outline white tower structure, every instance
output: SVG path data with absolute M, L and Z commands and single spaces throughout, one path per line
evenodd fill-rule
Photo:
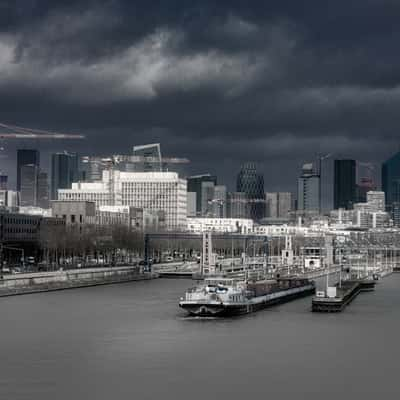
M 211 232 L 206 232 L 204 233 L 203 234 L 203 247 L 202 256 L 201 273 L 202 275 L 213 274 L 215 273 L 215 260 L 213 252 L 212 243 L 212 236 Z

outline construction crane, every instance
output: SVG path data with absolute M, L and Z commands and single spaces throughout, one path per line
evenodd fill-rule
M 67 134 L 36 129 L 27 128 L 8 124 L 2 123 L 0 121 L 0 127 L 8 131 L 9 132 L 3 133 L 0 132 L 0 139 L 85 139 L 85 135 L 75 134 Z

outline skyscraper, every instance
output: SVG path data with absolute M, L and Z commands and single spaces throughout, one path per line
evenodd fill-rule
M 288 218 L 289 214 L 292 210 L 292 193 L 288 192 L 279 192 L 278 195 L 278 218 Z
M 29 164 L 25 165 L 22 165 L 20 169 L 20 202 L 21 206 L 37 206 L 37 199 L 38 177 L 38 166 L 34 164 Z
M 201 216 L 205 217 L 209 217 L 212 216 L 213 204 L 212 204 L 214 197 L 214 190 L 215 186 L 213 182 L 202 182 L 201 185 Z
M 396 203 L 400 202 L 400 152 L 398 152 L 389 159 L 383 163 L 382 168 L 382 189 L 385 193 L 386 201 L 386 205 L 390 207 L 396 202 Z
M 35 165 L 39 168 L 40 162 L 40 154 L 38 150 L 32 149 L 18 149 L 17 152 L 17 191 L 21 191 L 21 167 L 24 165 Z
M 334 208 L 337 209 L 342 208 L 347 209 L 351 209 L 353 204 L 357 202 L 356 171 L 356 160 L 344 159 L 342 160 L 334 160 Z
M 292 209 L 292 193 L 288 192 L 269 192 L 265 193 L 266 205 L 266 218 L 289 218 L 289 213 Z
M 320 208 L 320 178 L 319 174 L 315 171 L 313 163 L 303 164 L 302 173 L 298 180 L 298 192 L 297 207 L 299 211 L 308 211 L 319 212 Z
M 199 217 L 202 213 L 202 208 L 204 203 L 202 199 L 202 194 L 204 190 L 202 188 L 202 182 L 211 182 L 213 186 L 217 184 L 217 177 L 209 174 L 203 174 L 201 175 L 192 176 L 187 179 L 187 184 L 188 192 L 196 193 L 196 213 Z
M 266 207 L 266 215 L 264 215 L 268 218 L 277 218 L 278 216 L 278 193 L 276 192 L 269 192 L 265 193 Z
M 72 186 L 72 182 L 78 181 L 79 177 L 79 161 L 77 153 L 61 152 L 63 153 L 58 153 L 52 154 L 51 165 L 51 200 L 57 200 L 57 193 L 58 189 L 70 189 Z
M 49 192 L 48 175 L 46 172 L 42 171 L 41 170 L 38 174 L 37 187 L 37 206 L 43 208 L 49 208 Z
M 0 175 L 0 190 L 7 190 L 8 188 L 8 176 L 6 175 Z
M 245 163 L 242 167 L 237 177 L 237 192 L 241 192 L 246 194 L 248 201 L 250 218 L 254 220 L 259 220 L 264 218 L 265 214 L 264 179 L 263 175 L 259 174 L 254 163 Z
M 213 217 L 220 218 L 226 218 L 227 216 L 227 190 L 226 186 L 222 185 L 216 185 L 214 188 L 214 196 L 212 202 L 212 211 Z
M 249 211 L 247 195 L 245 193 L 237 192 L 232 192 L 234 193 L 229 193 L 228 197 L 227 212 L 229 218 L 249 218 Z
M 143 161 L 134 164 L 134 170 L 137 172 L 162 172 L 162 160 L 160 146 L 159 142 L 153 144 L 141 145 L 133 147 L 133 155 L 135 156 L 144 157 Z

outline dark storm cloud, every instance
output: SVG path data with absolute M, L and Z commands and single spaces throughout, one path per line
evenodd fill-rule
M 400 2 L 387 0 L 311 1 L 306 2 L 282 1 L 121 1 L 39 1 L 0 1 L 0 119 L 44 128 L 84 132 L 89 140 L 80 148 L 86 152 L 128 151 L 133 144 L 156 140 L 161 141 L 165 152 L 187 156 L 191 159 L 193 171 L 217 173 L 228 181 L 241 162 L 251 158 L 260 162 L 270 188 L 291 189 L 300 164 L 320 152 L 332 152 L 336 155 L 368 159 L 377 162 L 389 155 L 398 142 L 400 87 L 399 30 Z M 281 174 L 273 173 L 277 166 Z

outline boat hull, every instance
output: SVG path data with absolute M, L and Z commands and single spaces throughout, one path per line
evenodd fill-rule
M 276 304 L 284 303 L 295 299 L 311 295 L 315 293 L 315 287 L 312 285 L 308 285 L 304 287 L 283 291 L 270 295 L 255 297 L 245 302 L 232 304 L 226 303 L 219 303 L 182 301 L 178 304 L 192 316 L 201 317 L 226 317 L 247 314 L 261 310 Z

